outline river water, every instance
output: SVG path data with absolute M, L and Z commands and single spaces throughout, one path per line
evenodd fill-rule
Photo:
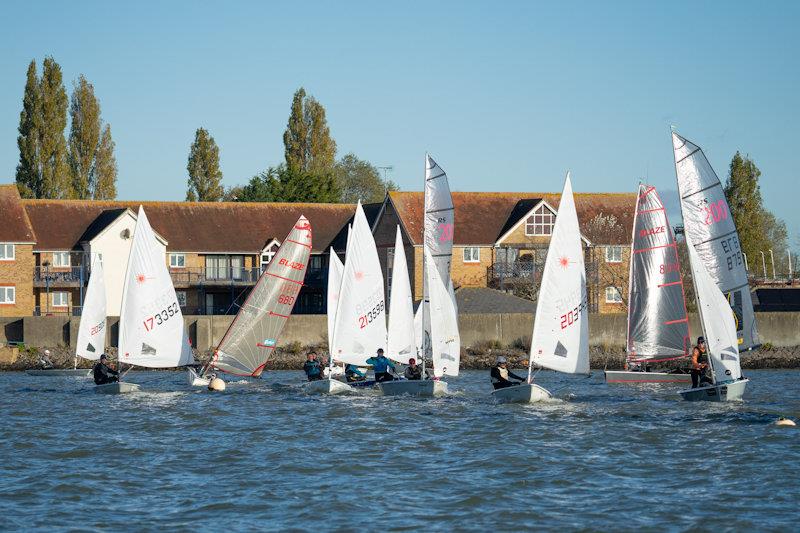
M 19 373 L 0 374 L 1 506 L 4 530 L 198 530 L 432 530 L 653 530 L 692 531 L 798 530 L 800 430 L 771 425 L 780 416 L 800 417 L 799 371 L 753 371 L 745 402 L 724 404 L 682 402 L 670 387 L 606 385 L 600 372 L 587 379 L 542 372 L 537 380 L 561 399 L 551 403 L 531 405 L 495 405 L 489 398 L 488 372 L 468 371 L 449 381 L 453 396 L 434 400 L 380 397 L 370 393 L 351 397 L 321 397 L 302 394 L 300 372 L 271 372 L 260 381 L 229 383 L 225 394 L 187 388 L 182 372 L 141 372 L 128 375 L 148 392 L 117 396 L 96 396 L 89 381 L 81 378 L 38 378 Z

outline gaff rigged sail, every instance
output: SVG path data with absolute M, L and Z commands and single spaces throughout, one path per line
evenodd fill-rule
M 238 375 L 259 377 L 276 346 L 280 334 L 293 309 L 305 277 L 312 245 L 312 229 L 308 220 L 302 215 L 295 224 L 242 306 L 215 352 L 212 366 L 222 371 Z

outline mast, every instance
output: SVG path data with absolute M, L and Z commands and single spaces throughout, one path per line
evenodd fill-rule
M 629 259 L 628 298 L 628 306 L 626 318 L 626 347 L 627 355 L 625 363 L 625 370 L 628 370 L 628 359 L 630 359 L 633 350 L 631 338 L 631 325 L 632 303 L 633 275 L 634 261 L 635 239 L 636 230 L 639 213 L 639 208 L 642 190 L 642 182 L 640 179 L 637 189 L 637 197 L 632 225 L 631 241 Z
M 422 363 L 422 374 L 424 380 L 426 376 L 426 346 L 425 342 L 426 336 L 425 322 L 426 294 L 426 258 L 425 247 L 426 241 L 425 234 L 426 224 L 423 224 L 423 228 L 422 275 L 422 298 L 421 302 L 422 310 L 421 321 L 422 327 L 421 331 Z M 423 203 L 424 211 L 427 209 L 427 197 L 428 193 L 427 182 L 427 171 L 428 153 L 426 152 L 424 159 L 424 169 L 423 173 L 425 186 L 424 191 Z M 425 211 L 423 215 L 423 221 L 426 218 Z

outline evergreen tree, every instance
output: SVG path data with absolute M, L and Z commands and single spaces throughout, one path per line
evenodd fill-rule
M 269 169 L 265 172 L 253 177 L 248 184 L 242 187 L 237 200 L 247 202 L 285 202 L 336 203 L 342 195 L 332 173 L 320 176 L 292 170 L 283 164 Z
M 290 115 L 284 137 L 286 167 L 293 172 L 308 173 L 319 176 L 323 176 L 332 172 L 335 162 L 336 142 L 331 138 L 324 107 L 315 99 L 306 95 L 305 89 L 301 88 L 294 94 Z
M 78 81 L 74 83 L 70 106 L 71 127 L 68 144 L 68 161 L 70 169 L 73 198 L 87 199 L 92 197 L 92 192 L 95 188 L 95 160 L 98 150 L 101 132 L 100 106 L 95 96 L 92 84 L 88 82 L 84 76 L 80 75 Z
M 47 57 L 44 61 L 39 93 L 40 99 L 41 126 L 38 132 L 38 157 L 41 170 L 41 186 L 36 197 L 47 198 L 67 198 L 71 196 L 71 187 L 66 156 L 66 141 L 64 135 L 67 119 L 68 98 L 63 83 L 61 68 L 52 57 Z
M 96 151 L 93 172 L 93 186 L 92 197 L 96 200 L 111 200 L 116 198 L 117 163 L 114 154 L 115 143 L 112 138 L 110 125 L 106 124 L 104 128 Z
M 199 128 L 196 132 L 195 140 L 191 146 L 188 160 L 187 169 L 189 175 L 186 201 L 221 201 L 225 192 L 221 182 L 223 175 L 219 167 L 219 150 L 212 136 L 204 128 Z
M 23 108 L 20 114 L 20 123 L 18 129 L 19 134 L 17 141 L 20 154 L 16 172 L 16 183 L 21 195 L 27 198 L 37 198 L 41 189 L 41 170 L 39 165 L 38 152 L 39 130 L 41 122 L 39 90 L 40 92 L 40 83 L 37 73 L 36 63 L 33 59 L 28 67 L 23 99 Z
M 349 153 L 336 163 L 334 172 L 338 186 L 342 192 L 341 201 L 345 203 L 356 203 L 359 199 L 364 203 L 378 202 L 382 201 L 387 191 L 398 190 L 397 185 L 390 180 L 384 181 L 381 177 L 377 168 L 368 162 L 360 159 L 355 154 Z

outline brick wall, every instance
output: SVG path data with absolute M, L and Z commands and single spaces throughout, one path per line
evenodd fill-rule
M 627 302 L 630 250 L 630 246 L 621 246 L 621 262 L 606 262 L 606 255 L 607 246 L 597 246 L 598 274 L 598 287 L 599 291 L 598 306 L 598 312 L 605 314 L 608 313 L 627 313 L 627 308 L 625 302 Z M 623 303 L 616 303 L 606 302 L 606 287 L 610 286 L 616 287 L 621 291 Z
M 15 259 L 11 261 L 0 261 L 0 286 L 15 286 L 15 304 L 0 304 L 0 317 L 16 317 L 32 315 L 34 306 L 33 281 L 35 261 L 33 251 L 33 245 L 17 244 L 15 248 Z

